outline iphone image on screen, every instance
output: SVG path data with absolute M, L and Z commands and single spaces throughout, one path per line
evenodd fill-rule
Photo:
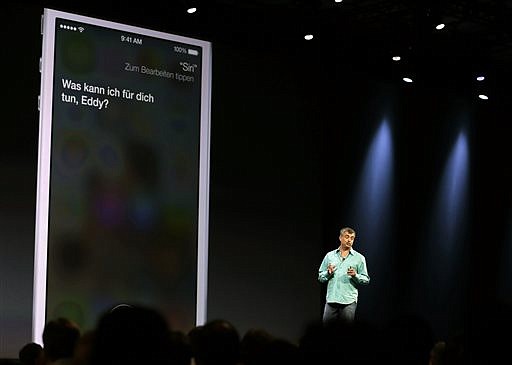
M 152 307 L 162 312 L 174 328 L 186 331 L 205 321 L 206 311 L 207 277 L 211 44 L 205 41 L 45 8 L 42 27 L 41 83 L 36 220 L 33 337 L 38 341 L 46 321 L 58 317 L 68 317 L 85 329 L 92 329 L 101 313 L 120 304 L 134 304 Z

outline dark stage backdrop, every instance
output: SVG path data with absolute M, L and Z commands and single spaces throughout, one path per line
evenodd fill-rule
M 416 313 L 427 319 L 439 339 L 479 317 L 483 305 L 488 312 L 495 303 L 511 303 L 510 262 L 512 199 L 509 138 L 512 127 L 505 86 L 486 105 L 476 104 L 469 85 L 421 83 L 405 88 L 388 69 L 347 57 L 343 52 L 322 53 L 325 44 L 292 42 L 284 47 L 273 42 L 271 34 L 259 37 L 212 33 L 213 60 L 211 132 L 208 319 L 223 318 L 232 321 L 242 334 L 249 328 L 263 328 L 276 335 L 297 341 L 308 323 L 320 319 L 325 291 L 317 282 L 317 269 L 325 253 L 337 247 L 339 227 L 352 224 L 358 232 L 355 248 L 367 255 L 372 283 L 360 291 L 359 318 L 382 324 L 402 313 Z M 22 345 L 31 340 L 32 290 L 38 124 L 37 97 L 39 90 L 40 22 L 42 8 L 25 5 L 9 5 L 1 27 L 4 49 L 1 66 L 3 71 L 0 204 L 0 358 L 14 358 Z M 467 133 L 470 166 L 464 213 L 451 262 L 458 263 L 453 270 L 437 267 L 437 247 L 442 247 L 445 237 L 432 231 L 429 224 L 433 217 L 432 207 L 462 113 Z M 391 196 L 382 217 L 377 218 L 371 232 L 367 229 L 372 211 L 356 204 L 368 149 L 384 116 L 388 118 L 393 143 Z M 118 11 L 96 10 L 88 15 L 174 33 L 171 20 L 126 11 L 125 16 Z

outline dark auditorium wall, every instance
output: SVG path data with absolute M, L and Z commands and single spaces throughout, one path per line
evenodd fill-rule
M 488 104 L 477 103 L 470 84 L 435 85 L 432 73 L 414 88 L 399 83 L 398 75 L 374 62 L 351 61 L 342 53 L 322 54 L 325 45 L 298 42 L 282 47 L 269 40 L 270 48 L 259 38 L 247 35 L 247 42 L 216 36 L 213 43 L 213 65 L 211 131 L 208 318 L 226 318 L 242 332 L 252 327 L 262 327 L 279 336 L 297 341 L 306 324 L 321 317 L 324 289 L 317 283 L 317 269 L 326 251 L 336 248 L 339 227 L 353 223 L 354 194 L 369 144 L 384 114 L 389 118 L 393 135 L 395 167 L 388 225 L 378 228 L 380 251 L 368 263 L 372 284 L 362 290 L 358 316 L 378 324 L 404 312 L 418 313 L 428 318 L 439 338 L 478 316 L 480 307 L 511 301 L 510 270 L 512 199 L 510 157 L 511 116 L 507 106 L 510 95 L 503 83 Z M 3 80 L 2 120 L 0 212 L 0 357 L 15 357 L 20 346 L 30 340 L 38 128 L 37 95 L 39 91 L 38 60 L 40 53 L 39 21 L 42 7 L 9 4 L 5 23 L 1 33 L 7 44 L 2 60 Z M 425 222 L 431 218 L 430 208 L 461 115 L 466 115 L 470 150 L 469 191 L 460 253 L 455 256 L 463 268 L 456 273 L 458 293 L 439 298 L 426 278 L 432 269 L 419 259 L 427 253 Z M 88 15 L 112 19 L 172 32 L 172 26 L 165 28 L 165 18 L 138 17 L 133 12 L 119 13 L 97 10 Z M 364 232 L 359 232 L 355 247 L 364 253 L 369 252 Z M 418 281 L 413 272 L 426 273 Z
M 37 157 L 38 122 L 37 99 L 39 86 L 38 71 L 38 60 L 41 47 L 38 43 L 40 39 L 39 10 L 34 7 L 28 7 L 17 5 L 8 5 L 4 11 L 4 20 L 0 26 L 2 38 L 4 42 L 1 63 L 3 84 L 2 103 L 2 121 L 3 129 L 0 146 L 0 165 L 2 174 L 0 196 L 0 357 L 16 357 L 19 347 L 31 339 L 33 263 Z M 27 20 L 24 27 L 19 27 L 21 18 Z

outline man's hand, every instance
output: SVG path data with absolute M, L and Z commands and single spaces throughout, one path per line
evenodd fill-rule
M 347 274 L 352 277 L 354 277 L 357 273 L 355 269 L 356 268 L 350 267 L 349 267 L 347 271 Z
M 328 270 L 328 274 L 331 275 L 333 274 L 336 269 L 336 266 L 334 264 L 330 263 L 329 264 L 327 270 Z

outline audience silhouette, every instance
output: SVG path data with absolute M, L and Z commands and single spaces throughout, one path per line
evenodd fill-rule
M 167 364 L 171 364 L 172 354 L 170 350 L 171 343 L 171 334 L 170 329 L 165 319 L 160 313 L 153 309 L 140 306 L 125 306 L 116 307 L 101 316 L 95 330 L 90 356 L 90 365 L 114 365 Z
M 180 331 L 171 331 L 170 339 L 171 339 L 170 349 L 171 357 L 171 363 L 174 365 L 190 365 L 192 358 L 193 358 L 192 347 L 190 339 L 186 334 Z
M 43 344 L 43 362 L 47 365 L 64 365 L 71 364 L 73 357 L 75 347 L 81 335 L 79 327 L 72 321 L 66 318 L 59 318 L 47 322 L 43 330 L 42 338 Z
M 19 352 L 19 361 L 21 365 L 42 365 L 43 361 L 43 347 L 39 344 L 32 342 L 28 343 L 21 348 Z
M 240 344 L 241 363 L 245 365 L 273 365 L 290 363 L 291 364 L 298 364 L 300 359 L 298 346 L 285 339 L 275 337 L 263 329 L 249 329 L 244 335 Z
M 391 320 L 384 328 L 383 335 L 385 356 L 389 360 L 391 364 L 402 365 L 420 365 L 428 364 L 430 357 L 430 352 L 434 345 L 434 337 L 432 329 L 429 323 L 423 318 L 414 314 L 402 314 Z
M 235 325 L 224 319 L 216 319 L 194 327 L 187 333 L 173 330 L 158 311 L 143 306 L 123 305 L 108 311 L 99 318 L 95 329 L 81 335 L 78 327 L 70 320 L 63 318 L 49 321 L 43 329 L 43 346 L 29 342 L 19 350 L 19 364 L 24 365 L 137 365 L 143 364 L 168 365 L 279 365 L 287 364 L 314 365 L 326 363 L 334 365 L 356 364 L 361 365 L 380 363 L 399 365 L 439 365 L 488 364 L 503 361 L 508 362 L 509 354 L 506 332 L 512 324 L 510 307 L 506 306 L 485 317 L 472 321 L 467 329 L 457 329 L 446 338 L 434 340 L 433 330 L 428 322 L 420 316 L 411 314 L 402 314 L 380 326 L 358 320 L 350 323 L 338 322 L 325 324 L 321 320 L 309 324 L 297 343 L 274 336 L 265 329 L 255 328 L 247 330 L 241 339 Z
M 240 359 L 240 337 L 238 331 L 229 321 L 221 319 L 216 319 L 206 323 L 205 325 L 197 327 L 189 333 L 196 365 L 234 365 L 238 363 Z

